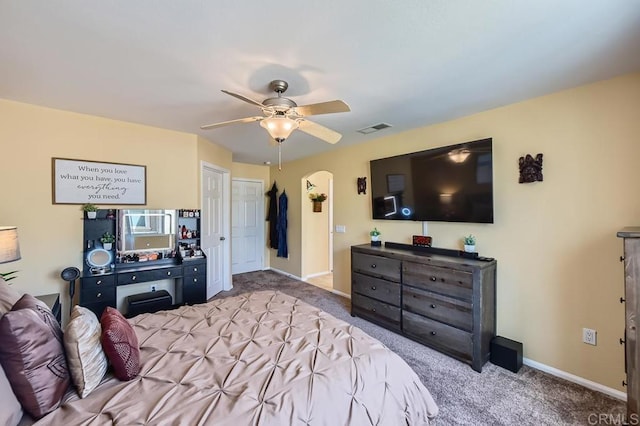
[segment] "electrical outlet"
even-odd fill
[[[596,330],[591,329],[587,328],[583,328],[583,342],[592,345],[596,345],[597,340],[596,338],[597,334]]]
[[[150,290],[151,292],[155,292],[156,290],[157,289],[155,284],[151,284],[153,285],[150,285]]]

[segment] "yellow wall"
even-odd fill
[[[231,153],[193,135],[91,116],[46,108],[0,99],[0,145],[4,162],[0,170],[0,181],[2,185],[2,198],[0,202],[0,225],[18,225],[22,259],[13,263],[0,265],[0,271],[19,270],[18,278],[10,282],[19,290],[36,294],[61,292],[65,317],[68,312],[68,286],[59,276],[64,267],[75,266],[82,269],[82,212],[79,205],[52,205],[52,181],[51,158],[55,157],[145,165],[147,169],[147,206],[158,208],[196,208],[199,204],[199,159],[231,167]]]
[[[621,391],[620,383],[624,377],[623,348],[618,342],[624,331],[623,307],[618,300],[623,293],[623,272],[618,258],[622,253],[622,242],[615,235],[625,225],[637,225],[640,218],[640,175],[637,162],[640,157],[640,74],[632,74],[507,106],[444,123],[378,139],[363,145],[349,147],[283,165],[281,172],[272,167],[272,174],[281,188],[295,187],[302,178],[322,166],[334,175],[334,225],[346,225],[346,234],[334,234],[334,289],[350,293],[350,245],[367,243],[369,231],[375,226],[382,232],[382,241],[410,243],[412,235],[422,232],[421,222],[372,221],[369,195],[357,195],[356,177],[369,175],[369,160],[377,158],[489,137],[494,139],[495,224],[459,224],[430,222],[427,227],[436,247],[462,249],[462,236],[471,233],[477,236],[477,251],[498,260],[498,334],[523,342],[525,357]],[[272,267],[300,276],[301,224],[298,212],[302,201],[298,191],[291,191],[289,199],[289,260],[271,257]],[[518,184],[518,158],[528,153],[534,154],[544,153],[544,183]],[[582,327],[597,329],[599,346],[592,347],[581,342]]]
[[[332,177],[331,173],[324,171],[318,171],[302,179],[300,186],[302,202],[300,213],[302,220],[302,232],[304,236],[302,240],[303,249],[301,275],[304,278],[325,273],[330,272],[329,255],[329,224],[330,204],[329,199],[322,203],[322,212],[313,212],[313,204],[308,197],[309,193],[322,193],[329,194],[330,190],[330,181]],[[306,189],[306,181],[308,180],[315,185],[315,189],[308,191]]]
[[[623,306],[617,301],[623,291],[623,273],[618,258],[622,253],[621,241],[614,234],[625,225],[637,225],[640,209],[636,160],[640,155],[640,74],[633,74],[496,109],[464,118],[379,139],[372,142],[285,164],[280,172],[274,166],[267,174],[261,169],[256,173],[267,177],[267,188],[273,179],[289,196],[289,259],[277,258],[271,249],[271,267],[301,276],[301,207],[309,202],[299,190],[301,179],[322,167],[334,175],[334,224],[347,226],[344,234],[334,234],[334,285],[337,290],[350,293],[350,245],[368,242],[368,232],[376,225],[385,241],[410,242],[411,235],[421,233],[421,223],[395,223],[371,220],[370,195],[356,195],[356,177],[369,175],[368,161],[372,159],[487,137],[494,139],[495,225],[428,223],[436,247],[461,248],[461,236],[470,233],[477,235],[480,254],[498,258],[498,333],[524,343],[525,357],[616,389],[624,376],[622,347],[617,343],[623,332]],[[18,278],[11,282],[20,290],[38,294],[57,292],[63,294],[63,312],[68,312],[67,286],[58,275],[65,266],[82,266],[82,213],[77,205],[52,205],[51,200],[51,157],[60,157],[147,165],[147,206],[169,208],[199,206],[200,161],[205,161],[231,170],[234,177],[251,168],[231,161],[231,153],[194,135],[8,101],[0,99],[0,143],[4,159],[0,174],[3,183],[0,207],[0,225],[18,225],[23,260],[1,266],[2,271],[19,269]],[[519,186],[517,159],[526,153],[544,153],[544,182]],[[580,341],[582,326],[598,330],[598,347],[587,346]]]

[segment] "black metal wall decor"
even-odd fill
[[[357,188],[358,194],[366,194],[366,177],[358,177],[357,180]]]
[[[543,180],[542,168],[543,158],[543,153],[538,153],[535,158],[528,154],[525,156],[519,158],[519,168],[520,172],[519,183],[530,183],[538,181],[542,182]]]

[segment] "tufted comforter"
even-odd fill
[[[127,383],[110,377],[86,398],[80,399],[70,391],[60,408],[36,423],[40,425],[203,425],[207,424],[240,426],[251,425],[423,425],[438,413],[438,409],[430,394],[410,367],[397,355],[359,329],[295,298],[274,291],[262,291],[152,314],[143,314],[131,319],[140,343],[141,374]]]

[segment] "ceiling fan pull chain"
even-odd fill
[[[281,171],[281,163],[282,165],[281,156],[281,148],[282,142],[278,142],[278,155],[279,159],[278,166],[279,171]]]

